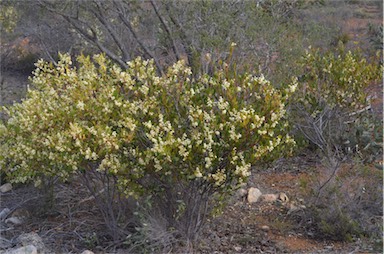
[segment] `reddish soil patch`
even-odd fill
[[[289,195],[292,191],[293,192],[299,188],[300,182],[300,180],[308,179],[310,178],[310,174],[306,172],[294,173],[296,172],[286,172],[282,173],[276,172],[272,172],[263,177],[263,183],[276,191],[285,192]]]
[[[273,236],[273,235],[270,237],[275,238],[276,242],[277,241],[287,249],[293,252],[312,252],[318,249],[319,249],[319,243],[313,240],[308,240],[310,239],[295,236],[291,235],[285,236]]]
[[[371,1],[363,1],[359,4],[354,6],[354,12],[353,16],[345,20],[342,27],[344,32],[349,35],[349,36],[353,42],[357,42],[358,46],[363,47],[369,47],[368,40],[367,42],[368,37],[367,33],[369,24],[376,25],[383,25],[383,16],[382,11],[377,4],[367,5],[366,3]]]

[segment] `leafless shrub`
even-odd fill
[[[134,206],[133,201],[128,199],[120,192],[118,190],[117,180],[115,176],[111,176],[108,172],[98,172],[95,170],[89,170],[83,172],[80,176],[83,183],[91,195],[89,199],[93,199],[104,219],[105,224],[113,240],[118,242],[131,233],[134,226],[134,222],[132,218]],[[86,199],[81,202],[87,201]]]
[[[158,195],[153,195],[147,199],[138,201],[139,206],[136,215],[140,223],[137,228],[137,233],[129,240],[134,250],[145,248],[144,249],[157,252],[167,252],[171,251],[184,252],[190,252],[194,249],[194,245],[199,239],[200,233],[204,226],[205,218],[212,209],[212,204],[209,203],[211,190],[201,186],[198,181],[194,181],[187,183],[181,181],[175,186],[163,186],[167,189],[163,191]]]
[[[359,237],[365,237],[369,239],[374,243],[380,243],[382,232],[382,208],[383,204],[382,199],[382,174],[373,168],[366,167],[359,163],[353,166],[343,165],[337,175],[329,180],[325,186],[322,182],[328,176],[321,176],[321,181],[313,181],[308,192],[316,193],[321,186],[322,192],[313,197],[313,196],[308,197],[309,208],[303,213],[301,219],[306,221],[306,229],[312,231],[313,236],[336,240],[351,241]]]
[[[307,192],[308,209],[303,213],[301,219],[307,222],[308,230],[314,230],[313,234],[319,237],[329,238],[335,240],[352,240],[356,237],[369,237],[379,242],[382,234],[382,228],[380,224],[382,212],[382,175],[377,169],[364,165],[357,155],[355,147],[350,147],[351,143],[344,140],[345,134],[354,135],[354,124],[357,119],[361,119],[361,114],[366,114],[365,110],[352,113],[346,113],[336,108],[331,109],[324,105],[322,111],[315,118],[302,109],[296,111],[300,116],[296,126],[305,137],[320,150],[322,169],[318,178],[313,180]]]

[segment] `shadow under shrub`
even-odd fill
[[[217,71],[210,76],[204,75],[194,78],[189,68],[181,60],[170,67],[165,75],[158,76],[153,61],[145,61],[139,58],[128,63],[129,68],[124,70],[101,55],[96,55],[92,58],[84,56],[78,57],[78,66],[74,68],[69,55],[61,55],[57,65],[40,60],[31,80],[34,89],[29,89],[26,100],[3,109],[9,119],[0,126],[0,143],[2,151],[7,151],[0,155],[0,166],[14,182],[34,181],[38,185],[41,177],[57,177],[63,180],[70,180],[72,176],[78,176],[84,180],[84,184],[94,197],[115,242],[121,243],[130,233],[145,232],[147,222],[160,223],[170,238],[186,244],[187,249],[192,247],[212,210],[220,208],[228,197],[250,174],[251,164],[272,159],[290,151],[295,141],[288,135],[285,105],[291,93],[295,92],[296,84],[280,90],[275,89],[263,76],[256,77],[251,75],[234,76],[225,68]],[[150,204],[148,214],[157,214],[160,221],[151,221],[149,216],[135,224],[130,212],[125,213],[125,203],[129,201],[128,197],[136,201],[138,206],[146,199]],[[145,244],[160,246],[163,240],[147,234]]]

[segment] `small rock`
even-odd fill
[[[6,208],[4,208],[0,213],[0,220],[2,220],[6,218],[9,214],[10,213],[10,209]]]
[[[86,250],[81,253],[82,254],[93,254],[95,253],[89,250]]]
[[[13,217],[17,217],[23,220],[29,218],[30,216],[30,214],[28,210],[20,208],[21,209],[16,209],[12,214],[11,216]]]
[[[288,196],[284,193],[283,192],[279,194],[279,199],[282,203],[286,203],[290,201],[289,200]]]
[[[237,196],[240,198],[242,198],[246,196],[248,192],[247,191],[247,190],[242,188],[237,191]]]
[[[266,202],[270,202],[270,203],[274,202],[278,199],[278,195],[276,194],[265,194],[261,196],[260,199],[261,201]]]
[[[5,254],[37,254],[37,248],[33,245],[28,245],[19,248],[6,250],[4,253]]]
[[[254,203],[258,201],[258,200],[262,194],[260,190],[256,188],[252,187],[250,188],[249,188],[248,192],[247,201],[250,203]]]
[[[12,190],[12,186],[11,183],[6,183],[1,186],[0,187],[0,192],[3,193],[7,192],[11,190]]]
[[[28,245],[32,245],[36,247],[39,254],[48,253],[47,249],[46,249],[41,237],[36,233],[32,232],[33,233],[25,233],[20,235],[17,239],[18,242],[25,246]]]
[[[242,249],[242,247],[238,246],[234,246],[235,251],[240,252]]]
[[[16,217],[11,217],[7,219],[6,218],[5,223],[9,224],[7,223],[18,225],[22,224],[23,222],[20,218]]]
[[[269,231],[270,229],[270,227],[266,225],[264,225],[260,228],[264,231]]]

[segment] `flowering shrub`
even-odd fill
[[[90,171],[105,172],[116,177],[120,191],[129,196],[154,195],[175,189],[177,205],[172,213],[174,219],[187,212],[190,207],[178,186],[187,186],[192,183],[197,192],[186,195],[227,194],[249,177],[252,163],[272,158],[291,148],[295,141],[287,134],[287,122],[285,118],[285,104],[289,96],[295,89],[295,84],[279,92],[263,77],[245,76],[230,78],[224,70],[218,71],[212,76],[204,75],[196,79],[191,78],[191,70],[181,61],[170,67],[165,75],[158,77],[152,60],[146,61],[139,58],[128,63],[129,69],[123,70],[100,54],[93,57],[78,56],[78,67],[73,67],[69,55],[62,55],[56,67],[40,60],[31,80],[34,88],[29,90],[27,97],[23,102],[5,109],[9,119],[1,127],[1,149],[5,152],[1,155],[0,164],[15,182],[25,182],[33,179],[38,182],[41,175],[58,176],[66,180],[72,174]]]
[[[298,101],[308,108],[315,116],[325,104],[331,108],[337,107],[347,111],[354,111],[360,109],[368,104],[366,89],[371,82],[381,81],[382,77],[382,70],[378,64],[378,59],[374,59],[370,62],[364,57],[360,51],[346,51],[341,44],[335,52],[329,51],[325,53],[321,53],[318,49],[310,50],[303,58],[301,64],[304,69],[304,74],[300,83],[300,88],[297,94]]]
[[[368,59],[363,56],[359,50],[353,51],[346,51],[341,43],[335,52],[331,51],[323,53],[318,50],[313,50],[305,55],[302,60],[303,75],[299,79],[299,84],[298,91],[292,101],[292,111],[291,117],[292,121],[305,137],[324,152],[329,153],[333,153],[341,148],[345,150],[350,150],[349,144],[352,144],[353,137],[345,137],[346,135],[354,135],[355,121],[364,115],[370,103],[367,91],[367,87],[372,83],[380,81],[382,77],[382,66],[380,66],[378,59]]]

